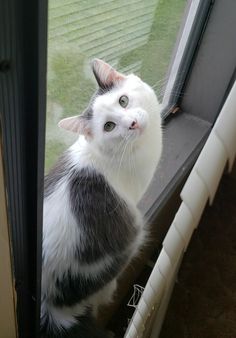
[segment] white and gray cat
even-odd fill
[[[63,154],[45,179],[43,239],[42,294],[41,319],[41,337],[79,337],[83,338],[106,337],[105,333],[96,328],[93,320],[100,304],[109,303],[116,288],[116,280],[145,241],[147,232],[137,204],[150,183],[159,160],[162,148],[162,139],[160,111],[161,107],[152,89],[135,75],[124,76],[102,60],[96,59],[92,63],[92,69],[99,87],[88,107],[81,115],[64,119],[59,123],[60,127],[79,134],[78,141]]]

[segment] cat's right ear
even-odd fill
[[[58,124],[59,127],[66,130],[79,134],[82,134],[86,136],[87,137],[91,136],[91,131],[88,125],[88,120],[82,116],[72,116],[74,117],[70,117],[62,119]]]

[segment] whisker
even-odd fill
[[[125,140],[121,140],[121,142],[119,142],[113,150],[113,154],[111,158],[106,164],[104,168],[103,167],[104,176],[107,177],[108,172],[110,172],[114,168],[115,170],[116,164],[114,160],[117,154],[119,156],[120,151],[125,143]],[[106,195],[107,185],[105,188],[105,195],[104,197],[106,202]],[[113,164],[114,161],[114,166]],[[105,204],[106,206],[106,203]]]
[[[126,139],[126,143],[124,147],[123,152],[121,157],[119,166],[118,171],[118,178],[120,174],[120,171],[123,160],[126,150],[128,144],[128,140],[130,137],[130,135],[129,135],[124,139]]]
[[[170,76],[166,76],[163,78],[158,80],[155,84],[151,86],[153,89],[157,87],[159,85],[161,85],[162,86],[167,84],[169,77]]]
[[[122,145],[124,145],[121,157],[119,162],[119,166],[117,172],[117,177],[119,177],[122,164],[123,163],[123,159],[124,159],[127,148],[129,145],[129,141],[130,135],[129,135],[123,139]],[[119,200],[117,204],[113,209],[109,211],[109,213],[113,213],[119,206],[122,202],[122,200]]]

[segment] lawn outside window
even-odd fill
[[[77,138],[66,131],[59,130],[57,123],[61,118],[80,114],[85,108],[95,90],[95,84],[88,62],[95,57],[103,59],[125,74],[134,73],[139,76],[153,88],[161,101],[167,79],[166,75],[170,64],[178,33],[185,11],[188,0],[150,0],[146,1],[134,0],[128,2],[124,0],[75,1],[61,0],[49,0],[48,63],[48,95],[46,141],[46,172],[56,162],[57,156]]]

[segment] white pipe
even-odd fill
[[[194,230],[197,226],[208,200],[211,205],[212,203],[225,167],[228,161],[228,169],[231,170],[235,158],[236,150],[236,82],[235,82],[214,126],[186,182],[180,195],[182,200],[180,207],[175,217],[163,242],[163,247],[147,283],[132,319],[131,320],[125,335],[126,338],[137,338],[146,337],[157,338],[160,332],[175,280],[183,255],[187,248]],[[147,335],[151,328],[152,333]]]

